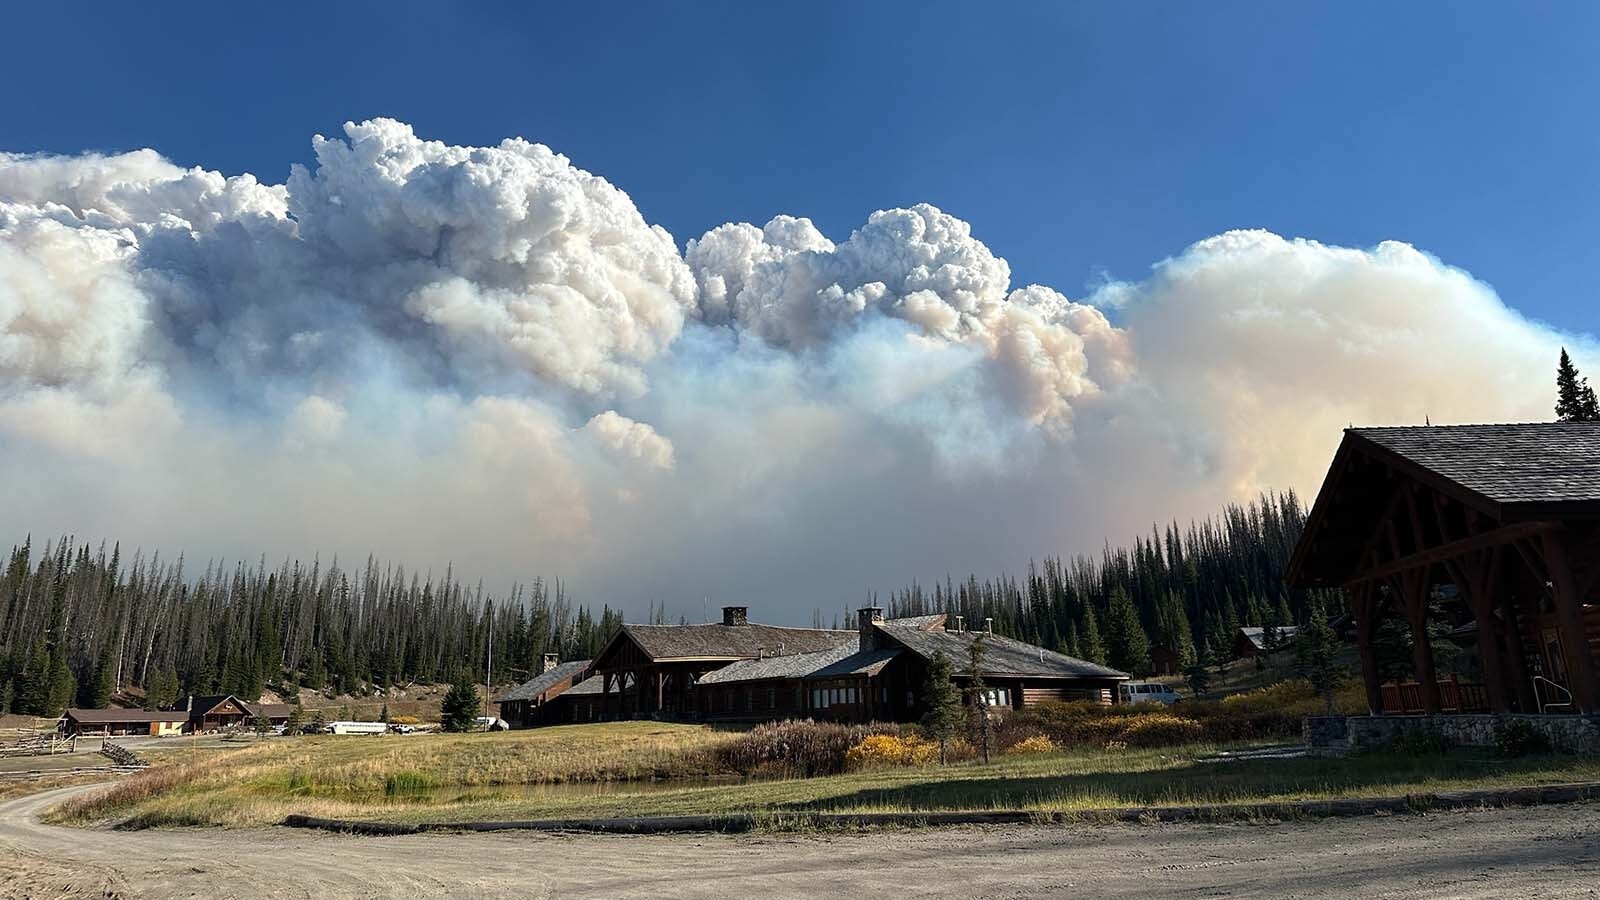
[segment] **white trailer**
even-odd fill
[[[328,722],[328,731],[333,734],[340,735],[369,735],[384,734],[387,730],[387,725],[382,722],[340,721]]]

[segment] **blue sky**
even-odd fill
[[[513,134],[544,142],[626,189],[648,217],[682,242],[721,222],[796,213],[841,239],[874,209],[929,201],[973,223],[974,233],[1011,262],[1017,282],[1045,281],[1077,298],[1102,274],[1129,279],[1196,239],[1233,227],[1254,227],[1360,247],[1391,237],[1413,243],[1490,282],[1517,309],[1571,330],[1600,332],[1600,275],[1590,261],[1600,215],[1597,5],[1544,3],[1513,11],[1487,4],[1019,4],[829,2],[800,4],[435,4],[108,5],[90,13],[72,4],[26,4],[6,12],[12,39],[0,64],[0,148],[64,152],[153,146],[176,161],[282,181],[290,162],[307,160],[311,133],[336,134],[342,121],[387,114],[447,143],[480,144]]]

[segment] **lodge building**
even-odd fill
[[[1307,588],[1345,588],[1350,601],[1370,713],[1451,713],[1596,714],[1600,706],[1600,423],[1538,423],[1532,424],[1359,428],[1347,429],[1287,569],[1290,585]],[[1409,634],[1412,677],[1400,681],[1381,677],[1375,638],[1385,622],[1396,622]],[[1436,672],[1430,624],[1467,646],[1476,679]]]
[[[62,730],[69,734],[136,735],[163,736],[186,733],[209,732],[246,727],[259,718],[274,726],[284,724],[288,719],[293,706],[281,703],[251,703],[230,695],[188,696],[170,709],[153,711],[120,708],[92,709],[69,708],[60,722]]]
[[[922,695],[930,661],[940,653],[949,661],[953,679],[961,688],[971,682],[972,644],[982,642],[981,674],[990,706],[1018,708],[1052,700],[1116,701],[1116,685],[1129,675],[989,632],[948,627],[945,614],[888,620],[876,606],[859,609],[856,630],[781,627],[748,622],[746,607],[725,607],[721,623],[685,625],[622,625],[593,660],[546,667],[546,671],[498,699],[502,717],[515,726],[636,718],[656,718],[695,721],[761,721],[802,717],[842,721],[913,721],[925,712]]]

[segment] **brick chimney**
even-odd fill
[[[879,644],[876,625],[884,621],[881,607],[868,606],[860,608],[858,612],[859,648],[863,653],[877,649]]]
[[[559,654],[553,653],[544,653],[542,659],[539,674],[547,672],[559,665],[560,659]]]
[[[729,626],[742,626],[748,624],[747,615],[747,607],[743,606],[726,606],[721,608],[723,613],[722,624]]]

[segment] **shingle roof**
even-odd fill
[[[1100,678],[1129,678],[1122,672],[999,635],[980,632],[929,631],[911,628],[882,628],[885,634],[927,660],[940,650],[949,661],[956,674],[964,674],[970,655],[971,644],[981,636],[985,642],[984,675],[1014,675],[1067,678],[1083,677]]]
[[[874,676],[880,673],[887,663],[906,652],[901,647],[888,647],[867,651],[858,651],[811,673],[807,677],[813,679],[821,679],[861,675]]]
[[[169,722],[187,722],[187,712],[182,710],[154,711],[112,708],[104,709],[83,709],[71,708],[66,711],[66,716],[80,723],[87,724]]]
[[[831,648],[843,642],[856,640],[856,631],[785,627],[758,624],[730,625],[714,623],[686,625],[623,625],[623,631],[654,659],[690,658],[723,659],[752,658],[764,653],[789,654],[813,652]]]
[[[1239,629],[1241,634],[1259,651],[1266,650],[1264,634],[1266,630],[1262,627],[1244,626]],[[1284,626],[1277,629],[1281,643],[1292,642],[1298,635],[1298,626]]]
[[[1499,504],[1600,501],[1600,423],[1525,423],[1517,424],[1351,428],[1349,432]]]
[[[879,624],[898,627],[910,627],[927,629],[943,625],[949,617],[944,613],[925,615],[924,616],[908,617],[887,620]]]
[[[604,692],[604,678],[597,676],[591,676],[574,685],[559,696],[597,695]]]
[[[858,642],[852,634],[852,640],[822,651],[740,660],[701,676],[697,684],[722,684],[762,680],[803,678],[822,668],[852,655],[856,650]]]
[[[582,673],[590,664],[590,659],[561,663],[516,687],[497,698],[493,702],[531,700],[544,694],[557,684]]]

